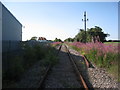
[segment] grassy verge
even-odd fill
[[[120,43],[120,42],[104,42],[105,44],[109,44]]]
[[[23,54],[13,55],[7,55],[6,62],[4,62],[3,75],[3,87],[4,87],[14,82],[19,81],[21,75],[33,65],[38,61],[44,59],[44,63],[43,64],[44,66],[48,66],[48,64],[56,65],[54,64],[56,64],[58,59],[56,55],[55,54],[55,48],[50,46],[51,45],[43,45],[37,44],[33,46],[32,47],[26,44],[26,45],[23,46],[23,50],[24,49],[22,53]]]
[[[51,44],[51,46],[56,47],[60,45],[62,43],[60,42],[55,42]]]
[[[109,44],[111,45],[107,45],[102,43],[90,43],[86,44],[78,43],[74,43],[72,44],[68,44],[68,45],[77,51],[81,53],[79,54],[81,54],[85,55],[88,59],[89,60],[95,64],[99,67],[101,68],[105,68],[119,83],[120,81],[120,77],[117,75],[119,74],[118,71],[119,73],[118,68],[118,60],[119,60],[118,56],[120,56],[119,49],[118,51],[119,47],[118,49],[119,46],[113,45]],[[118,44],[116,45],[120,45],[120,44]]]

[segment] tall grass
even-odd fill
[[[62,43],[60,42],[53,42],[51,45],[54,47],[58,46]]]
[[[88,59],[97,65],[98,67],[105,68],[110,72],[116,76],[114,77],[119,77],[117,76],[118,74],[118,68],[117,70],[118,66],[118,57],[120,54],[120,43],[110,44],[98,43],[100,42],[94,43],[86,43],[86,44],[78,42],[72,42],[74,43],[69,43],[70,46],[76,50],[80,52],[80,54],[86,55]]]
[[[28,45],[27,44],[24,48],[24,55],[23,53],[24,63],[25,67],[29,67],[30,66],[35,62],[42,59],[43,58],[44,58],[47,53],[46,51],[48,51],[46,50],[50,48],[48,47],[46,47],[42,45],[36,45],[32,47]]]
[[[47,66],[48,64],[52,64],[52,65],[56,64],[57,60],[57,56],[55,54],[55,49],[49,45],[43,45],[37,44],[33,46],[32,47],[26,44],[25,46],[24,44],[23,50],[24,48],[22,55],[18,55],[16,56],[14,55],[10,57],[8,57],[8,59],[6,63],[7,63],[7,67],[4,68],[8,68],[3,70],[3,83],[5,87],[5,84],[7,84],[7,80],[9,84],[11,82],[9,81],[14,81],[19,80],[21,75],[35,63],[38,61],[43,59],[44,61],[44,65]]]

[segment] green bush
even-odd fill
[[[55,52],[54,48],[50,48],[47,54],[46,53],[45,61],[45,65],[52,64],[50,65],[54,65],[58,62],[58,58],[55,54]]]
[[[97,52],[94,48],[93,50],[89,51],[89,53],[85,54],[89,60],[95,63],[97,63],[96,59],[97,60],[96,54],[97,56]]]
[[[34,65],[34,61],[35,62],[42,59],[43,58],[44,58],[47,52],[46,53],[47,49],[50,49],[46,46],[41,45],[37,44],[36,44],[35,46],[31,47],[27,45],[26,47],[25,45],[24,56],[25,61],[24,62],[24,66],[25,64],[27,68],[28,67],[32,65],[33,63]]]
[[[13,58],[9,59],[7,63],[8,63],[8,68],[4,73],[3,77],[5,78],[3,79],[14,80],[18,80],[22,72],[23,74],[24,70],[23,63],[23,58],[20,56],[14,56],[16,57],[11,57]]]
[[[33,46],[32,47],[28,45],[24,45],[24,51],[22,52],[25,52],[21,55],[17,55],[19,56],[14,55],[7,57],[10,59],[6,60],[7,62],[7,66],[3,73],[3,79],[4,85],[8,85],[6,84],[8,80],[9,81],[8,84],[11,81],[15,81],[20,79],[19,77],[31,66],[36,62],[39,60],[43,60],[42,59],[44,60],[44,65],[46,66],[50,64],[52,65],[56,64],[58,59],[55,55],[55,49],[47,45],[40,44],[42,45],[37,44]]]
[[[74,50],[79,51],[80,51],[80,48],[74,47],[76,46],[71,46]]]
[[[34,61],[36,59],[36,55],[34,54],[36,54],[34,49],[32,47],[28,46],[26,46],[24,52],[24,65],[26,68],[30,66]]]

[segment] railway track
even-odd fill
[[[65,46],[68,53],[68,55],[73,65],[75,72],[79,78],[81,83],[79,84],[82,84],[82,88],[86,89],[84,90],[89,90],[88,87],[88,86],[83,78],[83,77],[79,71],[79,70],[74,60],[74,59],[70,53],[70,52],[66,45]],[[87,60],[85,58],[85,62],[87,66],[88,68],[89,66],[89,64]]]
[[[43,85],[46,78],[49,72],[52,67],[52,65],[49,65],[47,69],[46,68],[46,72],[45,72],[43,77],[42,80],[40,80],[39,86],[40,84],[39,88],[43,88]],[[57,55],[58,55],[62,46],[61,44],[58,50]]]
[[[55,81],[53,79],[54,77],[57,77],[56,80],[60,79],[61,78],[62,79],[62,75],[65,77],[66,80],[67,80],[67,78],[69,79],[75,79],[70,81],[72,81],[76,80],[75,82],[80,84],[78,85],[79,88],[84,88],[85,90],[89,90],[88,85],[86,83],[83,77],[79,71],[78,67],[77,66],[75,62],[74,59],[70,53],[69,50],[66,45],[62,45],[60,46],[57,54],[60,54],[61,53],[61,55],[67,55],[66,58],[64,61],[67,60],[67,58],[69,58],[69,60],[68,61],[66,61],[68,64],[66,64],[66,67],[64,67],[65,66],[65,63],[62,62],[63,59],[65,58],[65,56],[61,57],[62,58],[61,61],[60,61],[62,65],[59,65],[58,66],[54,68],[50,64],[49,67],[47,69],[42,80],[40,81],[40,87],[39,88],[46,88],[47,87],[47,88],[53,88],[53,87],[48,87],[48,86],[50,86],[49,84],[52,83]],[[57,69],[57,67],[61,67],[62,65],[64,66],[60,70],[59,68]],[[89,63],[87,63],[87,61],[85,61],[89,67]],[[53,72],[51,72],[51,68],[53,68]],[[64,68],[68,67],[68,69],[65,70]],[[62,51],[61,49],[64,49],[65,52]],[[54,74],[49,75],[50,73],[49,72],[50,72]],[[65,75],[67,75],[67,77],[64,76],[64,73],[65,73]],[[67,73],[71,73],[68,75]],[[66,81],[69,82],[70,80]],[[74,76],[71,78],[71,76]],[[49,78],[52,78],[52,79],[49,79]],[[71,69],[71,67],[73,68]],[[72,69],[74,70],[72,71]],[[57,77],[57,75],[59,76]],[[70,78],[68,78],[69,76]],[[79,79],[78,81],[77,79]],[[52,82],[51,80],[53,80]],[[71,62],[69,63],[69,62]],[[70,65],[70,64],[72,64]],[[75,71],[73,72],[73,71]],[[63,72],[61,73],[61,72]],[[74,75],[73,74],[74,73]],[[61,74],[61,76],[60,75]],[[70,76],[70,75],[72,75]],[[60,77],[58,78],[58,77]],[[73,78],[73,77],[75,77]],[[76,79],[76,78],[78,78]],[[68,64],[69,64],[69,65]],[[67,65],[68,65],[68,66]],[[56,70],[57,69],[57,70]],[[68,71],[67,71],[68,70]],[[62,74],[63,73],[63,74]],[[74,83],[74,82],[73,82]],[[57,86],[56,86],[57,87]],[[73,88],[73,87],[72,88]],[[75,87],[74,88],[75,88]]]

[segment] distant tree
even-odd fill
[[[31,40],[37,40],[37,37],[35,36],[30,39]]]
[[[106,37],[110,35],[109,34],[105,34],[102,30],[103,29],[97,26],[94,27],[96,28],[93,28],[87,29],[86,34],[85,36],[85,32],[84,29],[80,29],[80,31],[75,37],[75,41],[79,41],[84,43],[85,41],[85,37],[87,42],[93,42],[91,41],[95,42],[96,40],[102,42],[106,41]]]
[[[57,42],[62,42],[62,40],[57,38],[56,37],[54,41]]]
[[[69,42],[73,42],[75,40],[72,38],[68,38],[63,41]]]
[[[101,30],[103,29],[97,26],[94,27],[96,28],[92,28],[88,29],[87,33],[89,34],[89,38],[91,38],[91,40],[86,39],[88,40],[86,41],[91,41],[93,38],[94,43],[96,39],[97,40],[101,42],[102,42],[106,41],[106,37],[111,35],[107,34],[106,34]]]
[[[79,33],[75,36],[74,40],[78,42],[85,42],[85,31],[82,29],[80,29]]]

